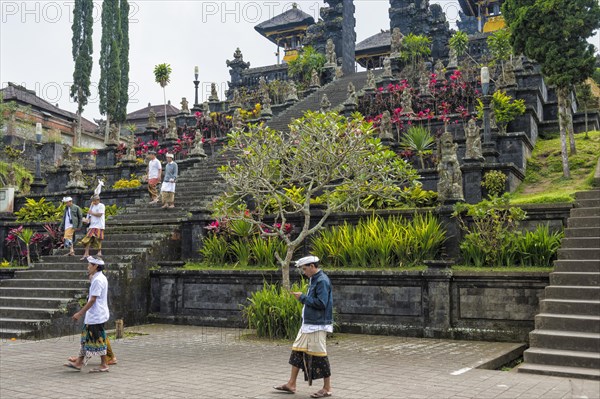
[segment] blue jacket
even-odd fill
[[[304,323],[314,325],[326,325],[333,324],[333,305],[332,288],[329,277],[320,269],[317,273],[310,278],[310,283],[307,294],[300,295],[300,302],[305,305],[304,310]]]

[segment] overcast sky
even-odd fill
[[[256,1],[139,0],[131,2],[129,37],[130,41],[130,99],[128,113],[146,107],[148,103],[163,104],[162,88],[154,82],[153,69],[156,64],[169,63],[172,67],[171,83],[166,87],[167,97],[177,108],[183,96],[192,104],[194,99],[194,66],[199,66],[201,86],[201,102],[210,95],[210,83],[215,81],[220,86],[221,99],[229,78],[226,60],[232,60],[236,46],[241,48],[245,61],[251,62],[251,67],[276,64],[276,46],[255,31],[254,26],[291,8],[293,1],[262,0]],[[67,0],[49,1],[0,1],[0,82],[4,88],[9,81],[20,84],[36,91],[37,95],[54,104],[58,103],[61,108],[75,112],[76,106],[68,96],[73,72],[73,62],[71,54],[71,29],[74,1]],[[357,25],[357,43],[383,29],[389,29],[388,0],[355,0]],[[100,19],[101,1],[95,1],[94,64],[92,75],[92,97],[83,114],[88,119],[101,117],[98,108],[97,85],[99,78],[99,58],[101,27]],[[451,24],[458,18],[458,0],[430,1],[441,4]],[[325,2],[316,0],[296,0],[300,8],[317,19],[319,9]],[[591,41],[598,49],[600,40],[597,34]]]

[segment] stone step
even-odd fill
[[[8,339],[20,337],[25,336],[29,336],[34,334],[34,330],[28,329],[16,329],[0,328],[0,339],[8,340]]]
[[[21,307],[42,308],[57,309],[74,300],[71,298],[44,298],[22,297],[0,297],[0,306],[11,307]]]
[[[545,330],[540,330],[536,329],[529,334],[529,343],[531,347],[553,349],[577,351],[600,353],[600,334],[594,333],[587,333],[575,331]]]
[[[44,324],[48,324],[52,321],[49,319],[30,319],[16,318],[0,317],[0,325],[3,329],[18,330],[39,330],[40,326]]]
[[[600,287],[591,287],[569,286],[547,286],[544,291],[546,299],[561,299],[584,300],[600,300]]]
[[[71,280],[76,279],[87,279],[87,269],[81,268],[81,270],[52,270],[36,269],[38,270],[31,269],[19,271],[16,271],[15,275],[15,279],[46,279],[50,280],[63,279]]]
[[[76,288],[49,288],[45,287],[41,288],[23,287],[6,287],[2,284],[0,287],[0,297],[20,297],[43,298],[49,297],[54,298],[58,298],[73,297],[71,298],[85,297],[86,293],[86,289]]]
[[[554,263],[554,271],[559,272],[600,272],[600,260],[556,260]]]
[[[103,251],[103,259],[107,264],[112,263],[120,263],[125,260],[129,260],[136,256],[137,256],[136,252],[142,253],[146,250],[142,249],[138,251],[134,251],[134,249],[121,250],[113,249],[105,252]],[[49,264],[58,264],[67,263],[71,264],[76,263],[84,266],[88,265],[85,260],[81,260],[76,256],[72,257],[68,257],[61,255],[51,255],[43,257],[43,261],[38,263]],[[90,253],[95,256],[96,251],[92,249]],[[67,259],[65,258],[73,258],[73,260]]]
[[[596,249],[582,248],[560,248],[558,251],[558,259],[560,260],[564,259],[585,260],[595,260],[600,259],[600,250]]]
[[[577,207],[579,208],[575,208],[571,209],[570,214],[571,217],[581,217],[596,216],[600,216],[600,207]]]
[[[600,200],[600,190],[596,189],[594,190],[583,191],[575,193],[575,199],[578,200],[585,200],[596,199]]]
[[[44,270],[53,271],[70,271],[85,272],[87,269],[87,263],[84,261],[79,261],[76,263],[35,263],[30,269],[34,271],[46,271]],[[126,262],[119,262],[115,263],[105,260],[108,270],[117,270],[125,267],[129,264]]]
[[[577,207],[600,207],[600,199],[578,199],[575,203]]]
[[[523,373],[571,378],[578,378],[596,380],[600,380],[600,370],[591,368],[573,367],[558,366],[537,364],[529,363],[525,363],[518,367],[518,372]]]
[[[51,319],[54,313],[61,312],[57,309],[42,308],[22,307],[12,307],[0,306],[0,318],[16,319],[16,318],[37,320],[42,319]]]
[[[524,361],[528,363],[572,367],[577,367],[597,369],[600,368],[600,353],[594,353],[575,351],[540,348],[529,348],[524,353]]]
[[[149,233],[144,234],[123,232],[111,230],[109,235],[106,236],[102,244],[114,241],[134,241],[141,240],[151,242],[164,238],[166,236],[165,232]]]
[[[144,227],[153,226],[176,225],[186,220],[186,216],[174,215],[169,215],[167,210],[163,210],[165,211],[164,215],[159,213],[153,214],[152,217],[148,217],[148,215],[142,215],[138,218],[130,218],[132,219],[123,218],[118,221],[118,226],[110,226],[116,229],[122,231],[126,228],[138,226]],[[105,235],[111,230],[106,230]]]
[[[600,226],[596,227],[578,228],[565,228],[565,237],[569,238],[574,237],[600,237]]]
[[[590,315],[594,316],[600,314],[600,300],[590,300],[556,299],[544,299],[540,301],[540,312],[543,313],[583,315]]]
[[[600,226],[600,216],[590,216],[586,217],[570,217],[567,224],[570,229],[572,227],[577,228],[592,227],[596,227]]]
[[[561,248],[565,249],[574,248],[579,248],[598,249],[600,252],[600,237],[579,237],[575,238],[563,238],[561,241]]]
[[[600,273],[596,272],[554,272],[550,274],[550,285],[554,286],[558,286],[562,285],[567,286],[573,286],[577,285],[582,286],[600,286]]]
[[[136,224],[123,224],[115,225],[105,231],[105,235],[111,234],[135,234],[133,233],[143,234],[147,232],[160,233],[164,234],[168,232],[179,230],[179,224],[143,224],[140,223]]]
[[[2,287],[11,288],[21,287],[26,288],[51,288],[49,287],[63,288],[84,289],[89,286],[89,279],[47,279],[33,278],[25,279],[13,278],[15,279],[4,280],[2,283]]]
[[[548,313],[540,313],[535,316],[535,327],[539,330],[549,330],[572,331],[595,333],[600,333],[600,316],[594,315],[564,315]]]

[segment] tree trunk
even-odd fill
[[[561,152],[563,171],[563,177],[570,178],[570,173],[568,161],[567,142],[567,120],[565,119],[567,110],[565,109],[567,104],[566,96],[567,90],[565,89],[557,89],[558,103],[559,125],[560,136],[561,146]]]
[[[163,90],[164,108],[164,116],[165,124],[164,126],[166,130],[168,128],[167,117],[167,111],[166,104],[167,106],[166,97],[166,91],[164,86],[163,85]]]
[[[81,114],[78,110],[77,116],[78,114],[78,120],[76,128],[75,136],[75,140],[74,144],[76,147],[80,147],[81,145],[81,135],[82,123],[81,125],[82,118]]]
[[[108,113],[107,113],[106,117],[105,132],[105,144],[108,144],[110,139],[110,117]]]
[[[588,133],[588,118],[587,105],[584,109],[585,121],[585,138],[587,139],[589,138]]]
[[[571,93],[567,92],[565,94],[566,114],[565,112],[566,117],[570,148],[570,155],[573,155],[577,153],[574,135],[573,116],[572,112],[572,108]]]

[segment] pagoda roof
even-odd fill
[[[292,30],[293,28],[313,25],[315,22],[314,18],[301,10],[295,6],[281,14],[274,17],[255,26],[254,29],[259,33],[265,37],[270,38],[271,35],[278,32]]]
[[[78,117],[76,113],[73,113],[60,108],[37,96],[35,91],[27,89],[23,86],[8,82],[7,87],[0,89],[2,96],[4,102],[11,101],[15,101],[30,106],[35,109],[59,116],[69,121],[76,121]],[[82,116],[81,120],[83,130],[87,132],[96,132],[98,126],[94,123],[83,117]]]
[[[163,104],[151,106],[149,103],[147,107],[132,112],[127,115],[126,120],[148,119],[151,109],[155,112],[157,119],[164,118],[164,108],[165,108]],[[175,116],[180,113],[180,110],[174,106],[169,101],[166,107],[167,111],[167,117],[171,116]]]
[[[357,55],[366,54],[376,51],[381,50],[390,49],[391,45],[391,34],[389,30],[383,30],[383,31],[367,38],[356,45],[355,50]]]

